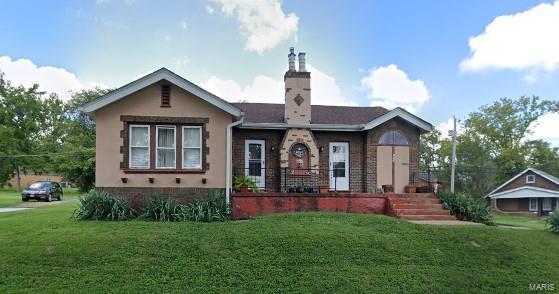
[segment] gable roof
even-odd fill
[[[547,173],[537,169],[533,168],[528,168],[518,174],[489,193],[486,197],[490,197],[490,196],[499,194],[504,192],[496,193],[496,192],[510,183],[521,176],[530,171],[554,183],[555,184],[559,185],[559,178],[553,176]]]
[[[106,94],[80,107],[80,110],[87,113],[92,113],[99,109],[119,100],[133,93],[162,80],[165,80],[177,86],[211,104],[236,117],[240,117],[242,113],[240,109],[230,103],[207,91],[169,70],[165,68],[162,68],[136,80]]]
[[[523,186],[514,189],[508,190],[490,195],[487,195],[491,198],[500,199],[527,198],[528,197],[531,198],[554,197],[559,197],[559,191],[552,190],[538,187],[528,186]]]
[[[332,124],[355,125],[364,124],[388,112],[388,110],[382,107],[363,107],[341,106],[311,105],[312,117],[311,115],[312,124]],[[285,104],[259,103],[232,103],[244,112],[244,121],[250,123],[284,123]]]
[[[394,118],[398,117],[418,127],[424,131],[431,131],[433,127],[431,124],[399,107],[390,111],[382,107],[366,107],[311,105],[311,125],[288,125],[284,120],[284,112],[285,108],[284,104],[258,103],[232,103],[244,112],[244,120],[242,127],[249,128],[284,129],[290,127],[309,127],[316,130],[335,130],[356,131],[369,130]]]

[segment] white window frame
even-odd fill
[[[539,203],[538,198],[529,198],[529,211],[538,211],[539,205]],[[532,201],[535,201],[535,208],[533,207],[532,206]]]
[[[203,168],[203,164],[202,160],[203,158],[202,153],[203,151],[202,126],[183,126],[182,129],[182,139],[181,146],[182,144],[181,165],[182,169],[193,170],[202,170]],[[199,161],[200,159],[200,165],[198,168],[186,167],[185,166],[185,160],[184,153],[185,149],[198,149],[200,150],[199,154],[200,156]],[[199,147],[185,147],[184,144],[184,139],[185,129],[199,129]]]
[[[151,137],[150,134],[150,125],[144,125],[133,124],[129,125],[129,148],[128,152],[129,162],[129,168],[134,169],[149,169],[150,167],[150,142]],[[147,166],[133,166],[132,163],[132,149],[133,147],[148,148],[148,155]],[[132,129],[135,128],[139,128],[139,127],[143,128],[147,128],[148,132],[148,142],[147,146],[132,146]]]
[[[177,153],[177,148],[176,139],[177,135],[176,130],[176,126],[170,125],[156,125],[156,133],[154,145],[156,150],[155,151],[156,158],[155,162],[156,166],[156,169],[176,169]],[[158,138],[159,130],[160,128],[167,129],[173,129],[174,131],[174,147],[170,148],[171,147],[159,147],[158,144]],[[170,150],[174,150],[175,154],[175,162],[174,166],[170,167],[161,167],[157,164],[159,163],[158,158],[158,151],[159,149]]]
[[[527,175],[526,178],[526,183],[530,184],[535,183],[535,175]]]

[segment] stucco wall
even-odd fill
[[[197,97],[173,85],[171,89],[171,107],[160,107],[160,82],[143,89],[97,111],[95,117],[97,131],[96,144],[96,187],[174,187],[225,188],[226,125],[234,119],[229,114]],[[210,151],[208,158],[209,168],[205,173],[195,174],[173,174],[145,173],[141,174],[127,173],[121,170],[120,163],[123,159],[120,149],[123,141],[119,134],[123,128],[123,123],[120,119],[121,115],[176,117],[191,117],[208,118],[207,130],[209,134],[207,144]],[[175,180],[178,176],[182,181],[178,185]],[[148,178],[155,178],[154,183],[149,183]],[[127,178],[127,183],[122,183],[121,178]],[[202,179],[206,179],[206,184],[202,183]]]

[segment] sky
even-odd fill
[[[462,120],[469,113],[502,97],[516,98],[523,95],[536,95],[544,99],[559,100],[559,1],[536,1],[526,0],[410,1],[230,0],[150,1],[146,0],[20,1],[0,1],[0,69],[12,83],[29,86],[37,82],[44,91],[57,93],[66,100],[72,90],[97,87],[119,87],[159,68],[165,67],[228,101],[272,102],[283,103],[283,74],[287,68],[287,55],[291,46],[298,52],[306,52],[307,68],[311,73],[312,104],[402,107],[429,121],[446,134],[453,114]],[[546,140],[559,147],[559,114],[551,114],[540,118],[531,128],[530,138]]]

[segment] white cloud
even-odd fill
[[[185,20],[181,20],[183,21],[180,21],[179,25],[181,29],[185,31],[188,30],[189,27],[187,21]]]
[[[229,79],[223,79],[216,76],[212,76],[205,82],[201,84],[201,87],[222,98],[234,102],[242,101],[268,103],[284,103],[284,83],[282,79],[276,79],[262,75],[257,75],[249,84],[243,87],[236,81]],[[358,105],[353,101],[349,100],[344,97],[334,78],[331,77],[307,63],[307,67],[311,74],[311,86],[312,92],[311,94],[312,104],[317,105]]]
[[[246,39],[245,50],[252,51],[262,54],[264,51],[275,48],[278,44],[295,36],[298,30],[298,22],[299,18],[293,13],[285,14],[281,7],[280,0],[210,0],[221,4],[221,9],[224,14],[228,16],[235,15],[240,24],[240,29],[241,33]]]
[[[526,11],[510,15],[504,15],[497,17],[487,26],[482,34],[469,38],[469,44],[471,56],[460,63],[460,70],[474,72],[489,69],[502,69],[525,70],[529,71],[524,80],[530,83],[534,82],[538,77],[538,71],[551,72],[559,68],[559,19],[559,0],[552,4],[541,4]]]
[[[402,107],[411,112],[417,112],[430,98],[429,92],[425,84],[422,80],[411,80],[406,73],[393,64],[390,65],[371,69],[368,76],[361,79],[361,87],[367,91],[367,97],[371,100],[371,105],[376,106],[382,106],[390,109],[396,107]]]
[[[209,5],[206,5],[205,8],[208,14],[213,14],[215,11],[213,7]]]
[[[63,68],[48,66],[38,66],[28,59],[23,59],[13,60],[8,56],[0,56],[0,70],[5,74],[4,78],[12,83],[12,85],[22,85],[26,87],[30,87],[34,84],[38,84],[40,90],[49,93],[57,93],[61,99],[68,99],[70,96],[70,91],[88,88],[93,88],[97,86],[107,88],[104,84],[96,82],[86,82],[81,81],[72,73]]]
[[[540,116],[537,120],[530,125],[529,130],[532,131],[532,134],[526,134],[526,140],[534,140],[541,139],[550,142],[553,146],[559,147],[559,133],[557,129],[559,125],[559,113],[552,113]]]
[[[449,130],[453,130],[453,118],[450,118],[446,121],[444,121],[439,123],[435,125],[435,128],[440,132],[442,137],[448,137],[448,134]],[[458,120],[457,121],[457,133],[459,134],[463,134],[464,130],[463,126],[462,126]]]

